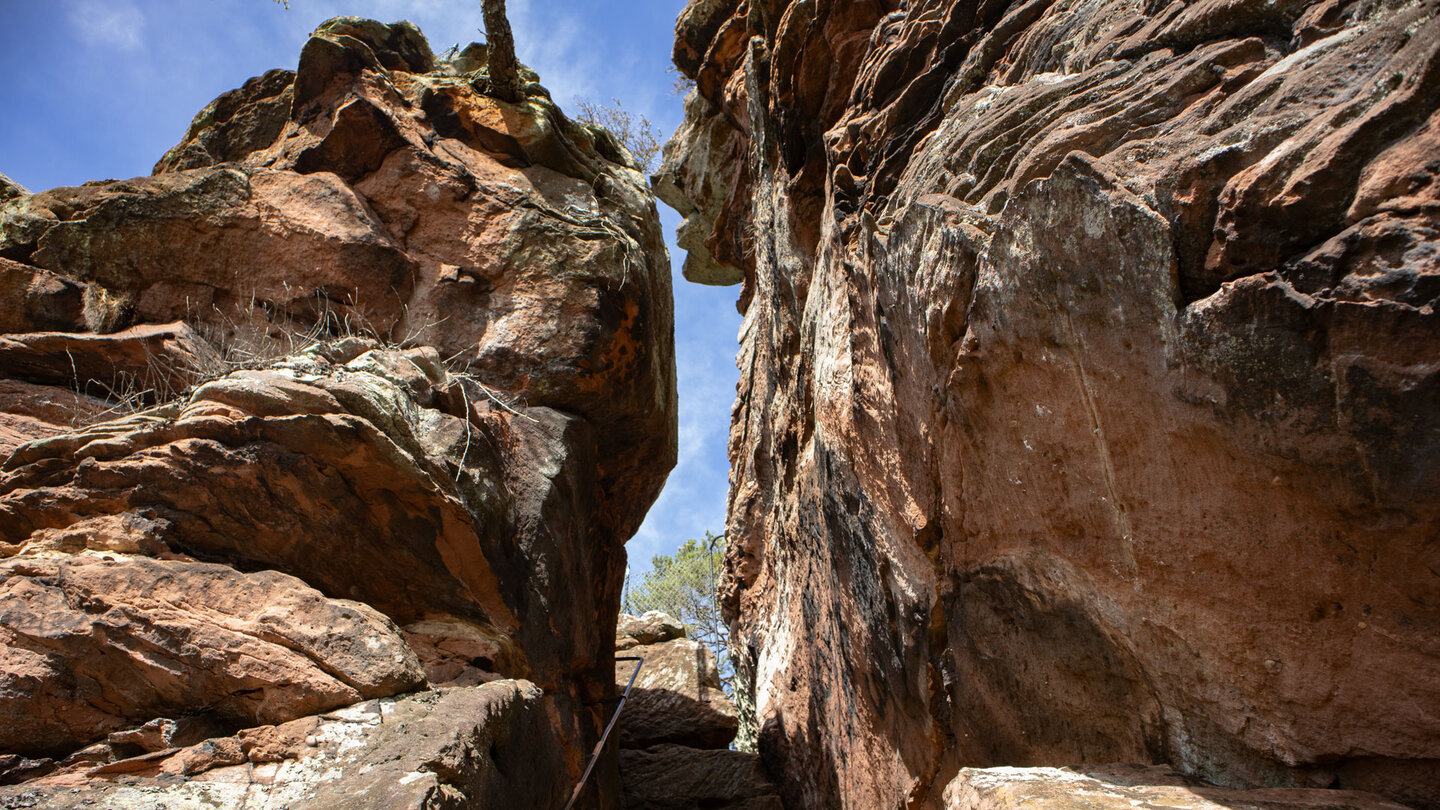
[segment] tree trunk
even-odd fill
[[[488,45],[488,66],[492,95],[506,101],[514,102],[520,100],[520,80],[512,32],[506,15],[505,0],[482,0],[484,21]]]

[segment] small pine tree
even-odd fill
[[[722,682],[728,694],[733,671],[728,650],[729,630],[721,615],[718,596],[718,586],[725,548],[725,538],[706,531],[704,539],[687,539],[673,555],[657,555],[652,558],[652,570],[646,573],[638,584],[628,589],[623,606],[625,612],[637,615],[649,610],[657,610],[672,615],[683,623],[689,636],[708,647],[715,655]]]

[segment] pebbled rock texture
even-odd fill
[[[675,64],[697,83],[655,186],[683,214],[688,277],[707,283],[741,282],[740,382],[732,432],[725,609],[733,624],[743,723],[795,807],[937,807],[961,767],[1145,761],[1228,786],[1333,787],[1371,791],[1419,807],[1440,808],[1440,718],[1426,708],[1440,700],[1440,325],[1435,310],[1440,291],[1440,6],[1434,2],[1037,0],[1011,3],[694,0],[676,23]]]
[[[63,801],[137,807],[146,794],[177,807],[214,799],[227,806],[302,806],[475,807],[502,793],[524,806],[551,806],[570,793],[603,726],[615,688],[613,641],[627,541],[661,487],[677,453],[670,269],[652,198],[632,159],[608,133],[570,122],[533,79],[514,104],[493,99],[474,47],[454,63],[437,60],[415,26],[337,17],[314,32],[294,71],[271,71],[212,102],[149,177],[12,195],[0,203],[0,671],[0,783],[46,778],[85,789]],[[338,761],[257,767],[297,759],[294,752],[248,756],[255,729],[317,723],[336,708],[406,694],[407,730],[373,730],[337,746]],[[583,802],[601,807],[619,800],[614,752],[602,760]],[[205,762],[224,775],[193,789],[175,780]],[[490,682],[520,683],[504,696]]]

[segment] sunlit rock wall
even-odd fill
[[[1354,787],[1431,808],[1440,803],[1440,415],[1440,23],[1435,2],[1139,2],[1132,0],[829,2],[695,0],[677,22],[676,64],[697,83],[658,180],[659,195],[685,213],[686,275],[703,283],[741,283],[740,383],[731,436],[728,579],[724,592],[741,677],[754,692],[746,723],[795,807],[935,807],[960,767],[1157,761],[1220,784]]]

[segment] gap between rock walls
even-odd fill
[[[616,135],[566,115],[532,69],[481,43],[437,55],[415,25],[339,16],[314,30],[292,70],[273,69],[214,100],[146,177],[31,192],[0,175],[0,802],[7,807],[563,807],[586,772],[575,806],[642,810],[864,808],[1440,809],[1440,602],[1440,329],[1440,2],[1052,0],[1020,3],[691,0],[677,18],[672,58],[688,88],[684,118],[653,177]],[[678,210],[686,280],[735,288],[742,315],[720,603],[729,626],[736,700],[722,690],[714,656],[666,614],[620,615],[627,548],[679,456],[674,290],[656,198]]]

